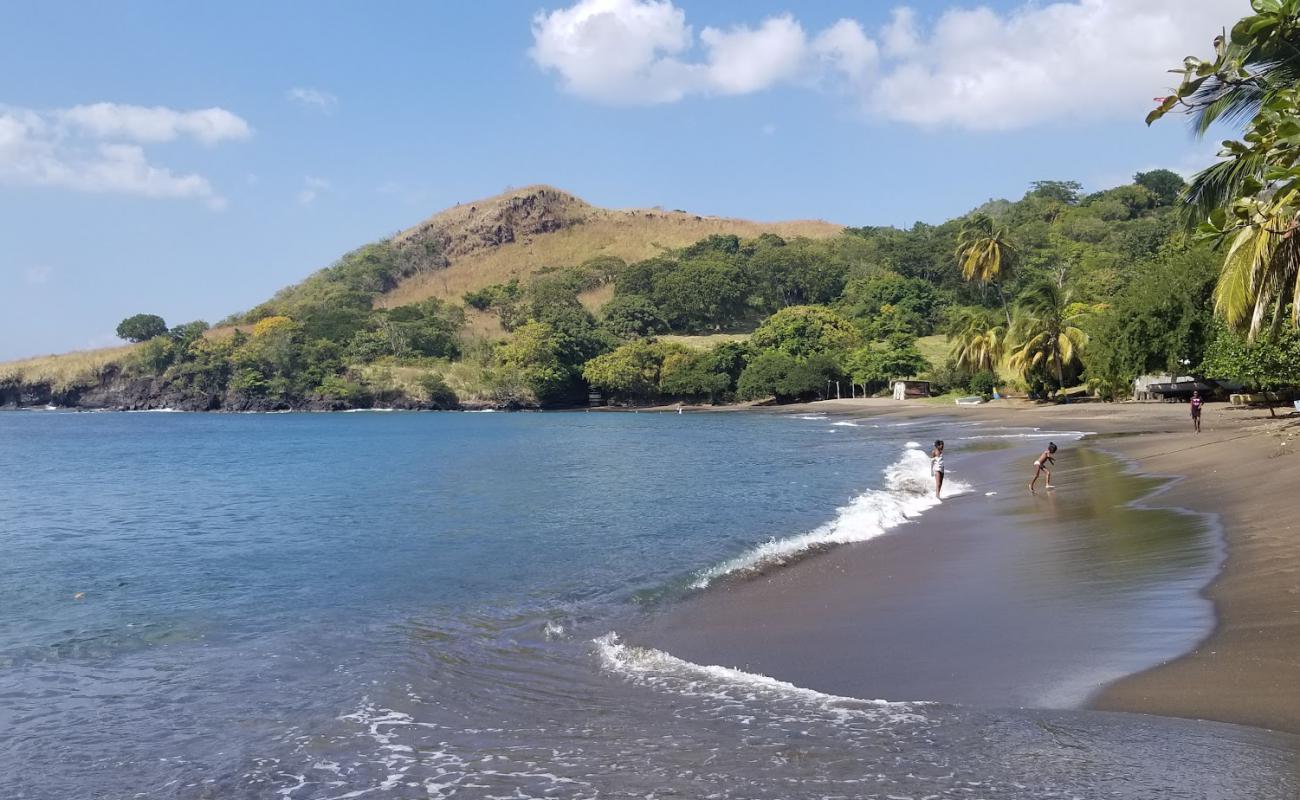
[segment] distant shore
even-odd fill
[[[856,417],[939,418],[1051,430],[1088,431],[1087,446],[1120,456],[1141,474],[1176,478],[1143,504],[1154,507],[1182,508],[1217,516],[1223,527],[1227,557],[1203,595],[1213,603],[1216,623],[1211,634],[1185,654],[1111,683],[1090,699],[1091,708],[1220,721],[1300,734],[1300,603],[1300,531],[1294,518],[1294,481],[1300,463],[1293,451],[1300,446],[1300,419],[1270,417],[1267,411],[1232,409],[1223,404],[1207,404],[1202,435],[1193,434],[1185,404],[1144,403],[1043,406],[1012,402],[963,407],[922,402],[869,399],[827,401],[770,409],[774,413],[821,413]]]

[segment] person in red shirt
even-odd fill
[[[1203,401],[1198,391],[1193,391],[1190,402],[1190,411],[1194,429],[1198,435],[1201,431],[1201,417]]]

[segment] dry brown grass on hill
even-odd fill
[[[594,314],[598,314],[600,309],[614,297],[615,287],[613,283],[608,283],[579,294],[578,298],[581,304],[589,311]]]
[[[379,299],[377,304],[388,308],[432,298],[459,300],[464,293],[515,278],[525,279],[540,268],[572,266],[597,256],[616,256],[632,263],[671,249],[681,248],[714,234],[734,234],[750,239],[768,231],[786,237],[825,238],[839,233],[843,227],[822,221],[761,222],[694,215],[680,211],[599,209],[563,191],[543,186],[534,186],[449,209],[398,235],[394,241],[398,245],[438,240],[450,264],[445,268],[416,274]]]
[[[0,381],[12,379],[28,383],[50,382],[57,390],[85,380],[93,379],[99,371],[109,364],[118,362],[134,349],[137,345],[124,345],[116,347],[71,352],[65,354],[36,357],[0,363]]]
[[[695,349],[706,350],[727,342],[743,343],[749,339],[752,334],[746,333],[717,333],[715,334],[689,335],[663,334],[657,337],[660,341],[679,344]]]

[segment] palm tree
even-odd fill
[[[1292,197],[1288,196],[1266,206],[1257,206],[1251,224],[1237,232],[1227,252],[1215,290],[1215,310],[1232,329],[1246,333],[1252,342],[1266,324],[1275,329],[1285,315],[1289,303],[1292,324],[1300,323],[1300,241],[1297,237],[1300,218]]]
[[[1010,331],[1012,350],[1008,364],[1025,376],[1035,367],[1042,365],[1054,368],[1059,388],[1064,389],[1064,367],[1079,357],[1086,346],[1088,338],[1080,326],[1088,311],[1087,307],[1074,302],[1070,291],[1051,281],[1043,281],[1030,287],[1017,299],[1017,314]]]
[[[990,371],[994,373],[1004,357],[1007,329],[996,316],[996,312],[981,308],[970,308],[961,310],[949,330],[950,353],[957,365],[972,372]]]
[[[1189,111],[1192,131],[1199,138],[1205,136],[1215,123],[1243,125],[1256,116],[1266,101],[1277,92],[1295,87],[1300,81],[1300,42],[1295,17],[1297,10],[1295,0],[1289,0],[1289,8],[1268,14],[1274,23],[1267,35],[1215,37],[1216,60],[1225,67],[1223,75],[1210,75],[1184,102]],[[1267,164],[1258,154],[1242,154],[1216,163],[1196,174],[1184,192],[1186,219],[1191,227],[1205,220],[1214,209],[1226,206],[1239,196],[1247,179],[1262,179]],[[1252,26],[1263,20],[1260,14],[1237,23]]]
[[[981,213],[971,217],[960,231],[956,256],[965,279],[994,284],[1002,301],[1007,324],[1011,325],[1011,314],[1000,283],[1010,274],[1017,256],[1017,248],[1009,237],[1006,228],[998,227],[989,216]]]

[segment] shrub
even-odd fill
[[[459,407],[459,399],[453,390],[449,387],[441,376],[435,373],[429,373],[418,379],[417,383],[423,394],[423,399],[437,407],[447,409]]]
[[[995,374],[989,371],[981,371],[973,376],[968,383],[968,387],[971,392],[985,397],[991,397],[996,387],[997,381]]]

